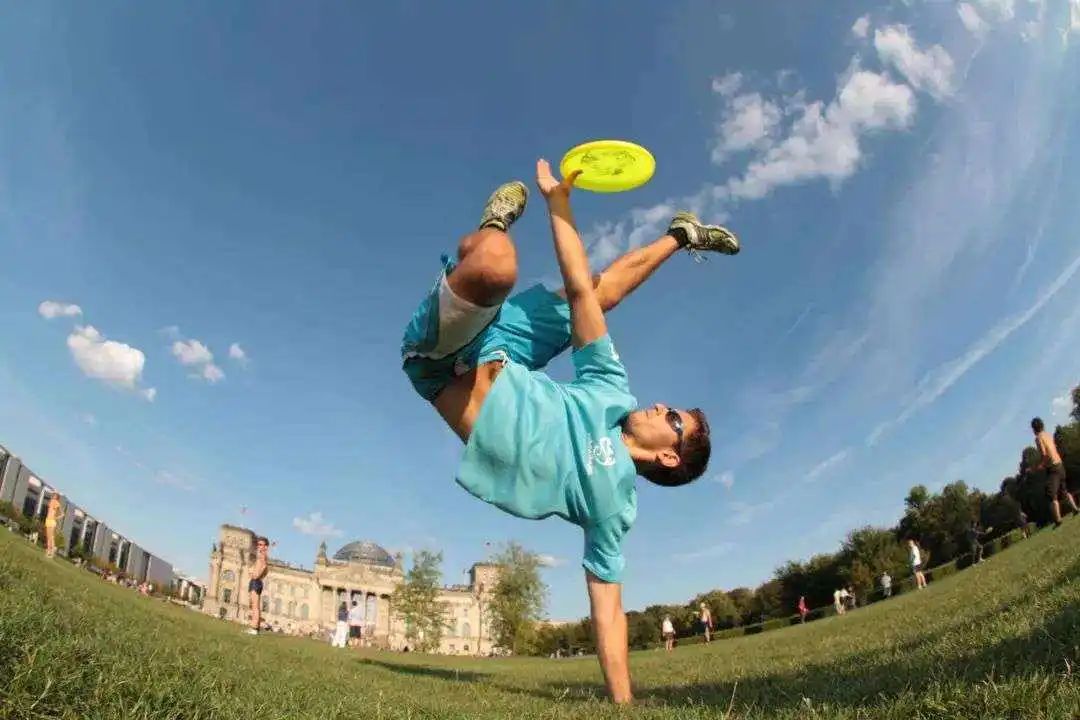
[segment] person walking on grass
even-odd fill
[[[804,624],[810,611],[806,601],[805,596],[800,596],[797,605],[797,609],[800,619],[800,623]]]
[[[59,493],[53,493],[48,501],[44,523],[45,538],[46,546],[46,557],[51,558],[55,557],[56,551],[56,528],[58,523],[62,520],[63,516],[60,497]]]
[[[908,538],[909,561],[913,576],[916,582],[916,587],[920,590],[925,588],[927,584],[925,577],[922,571],[923,563],[922,552],[916,541],[912,538]]]
[[[993,530],[993,527],[983,530],[977,520],[973,520],[967,530],[966,535],[972,557],[972,563],[975,564],[982,562],[984,549],[981,541],[982,537]]]
[[[546,201],[555,252],[564,285],[556,294],[539,285],[509,297],[518,275],[516,247],[507,232],[526,209],[528,189],[517,180],[499,187],[489,199],[477,230],[460,241],[456,259],[443,258],[443,270],[409,322],[402,343],[403,368],[418,394],[430,403],[466,445],[455,481],[474,496],[520,518],[537,520],[556,515],[584,530],[584,570],[598,657],[610,697],[617,703],[631,702],[626,616],[622,608],[623,540],[637,516],[636,475],[664,487],[684,486],[704,473],[710,454],[709,426],[701,409],[681,410],[660,404],[640,408],[630,391],[627,373],[608,333],[606,315],[679,250],[736,254],[740,247],[735,235],[721,226],[703,224],[691,213],[677,212],[663,237],[621,257],[594,277],[571,212],[570,197],[575,174],[557,181],[545,159],[536,165],[536,185]],[[558,384],[541,371],[571,345],[575,381]],[[685,362],[695,355],[682,349],[672,362]]]
[[[250,604],[250,626],[247,631],[248,634],[257,635],[261,624],[261,597],[264,587],[264,579],[268,571],[268,555],[269,541],[266,537],[258,536],[255,541],[254,561],[250,571],[250,578],[248,587]]]
[[[675,630],[670,616],[664,616],[661,629],[664,642],[665,650],[670,653],[673,650],[675,637]]]
[[[1046,430],[1041,418],[1036,417],[1031,420],[1031,428],[1035,436],[1037,448],[1041,457],[1039,464],[1028,471],[1046,470],[1046,493],[1049,499],[1051,515],[1056,527],[1062,525],[1060,500],[1064,500],[1074,514],[1080,513],[1074,498],[1068,490],[1066,482],[1066,475],[1061,457],[1053,437]]]
[[[364,609],[355,598],[348,612],[349,638],[349,646],[355,648],[360,646],[362,637],[362,626],[364,622]]]
[[[713,621],[710,608],[702,601],[699,608],[699,620],[704,636],[706,644],[707,643],[711,642],[711,633],[713,629]]]
[[[846,611],[846,606],[844,600],[844,593],[847,591],[843,589],[836,589],[833,594],[834,600],[834,608],[837,615],[843,615]]]

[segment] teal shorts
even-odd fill
[[[502,359],[521,364],[532,370],[541,369],[570,346],[571,330],[569,305],[564,298],[537,284],[509,298],[498,308],[477,308],[456,297],[448,296],[446,281],[456,266],[456,260],[443,255],[443,270],[435,284],[414,313],[406,328],[402,343],[403,368],[417,392],[430,403],[451,380],[486,362]],[[455,339],[449,348],[443,340]]]

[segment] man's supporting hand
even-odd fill
[[[617,583],[607,583],[586,570],[586,580],[590,600],[591,612],[599,661],[604,675],[608,692],[612,700],[619,705],[632,702],[632,695],[628,662],[628,638],[626,617],[621,604],[621,585]]]

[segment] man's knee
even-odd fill
[[[449,282],[454,292],[478,305],[494,305],[505,299],[517,281],[517,264],[516,251],[508,235],[493,229],[485,229],[464,238],[459,247],[459,267],[450,275]]]

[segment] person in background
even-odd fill
[[[354,599],[348,613],[349,637],[348,643],[350,647],[360,647],[362,636],[362,627],[364,620],[364,608],[360,606],[358,601]]]
[[[248,589],[250,601],[250,626],[246,633],[253,635],[258,635],[261,620],[261,595],[263,591],[263,581],[268,571],[268,555],[269,541],[266,537],[258,536],[255,541],[254,563],[251,569]]]
[[[1074,514],[1080,513],[1074,498],[1068,491],[1066,483],[1066,476],[1062,460],[1053,437],[1046,431],[1043,421],[1037,417],[1031,420],[1031,427],[1036,439],[1036,445],[1041,457],[1040,463],[1029,470],[1034,471],[1045,469],[1047,474],[1046,480],[1047,484],[1046,491],[1050,501],[1051,516],[1057,528],[1061,525],[1061,513],[1059,499],[1064,499]]]
[[[674,646],[675,632],[670,616],[664,616],[662,623],[662,635],[664,642],[666,651],[671,652]]]
[[[711,632],[713,628],[713,622],[711,612],[706,603],[702,602],[701,601],[699,609],[700,612],[699,619],[704,635],[706,643],[711,642]]]
[[[887,598],[891,597],[892,591],[892,579],[888,572],[884,571],[881,576],[880,581],[883,598]]]
[[[918,590],[925,589],[927,583],[924,575],[922,571],[923,562],[921,549],[913,538],[909,538],[908,542],[909,554],[909,562],[916,584]]]
[[[797,605],[797,611],[800,617],[800,622],[804,624],[809,613],[809,609],[804,596],[800,596]]]
[[[857,605],[857,601],[853,586],[848,586],[845,590],[846,595],[845,598],[845,602],[847,606],[847,609],[855,609]]]
[[[977,520],[973,520],[967,530],[966,535],[973,561],[973,564],[982,562],[983,556],[983,546],[981,542],[982,537],[993,529],[992,527],[983,530]]]
[[[844,593],[846,593],[846,589],[836,589],[833,594],[834,600],[834,608],[837,615],[843,615],[846,611],[844,600]]]
[[[51,558],[55,557],[56,549],[55,534],[56,536],[56,527],[63,516],[61,509],[60,493],[53,493],[48,502],[46,515],[44,523],[46,548],[46,557]]]
[[[331,646],[337,648],[345,648],[348,638],[348,624],[349,612],[346,602],[341,602],[337,612],[337,619],[335,629],[332,637]]]

